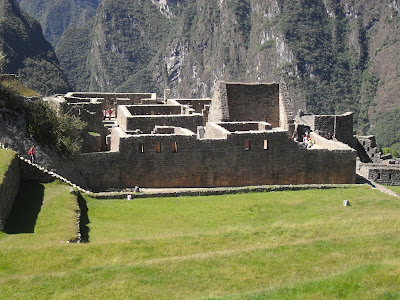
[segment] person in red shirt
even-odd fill
[[[31,162],[34,163],[35,157],[35,146],[33,145],[28,152],[28,153],[30,157]]]

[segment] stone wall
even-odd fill
[[[141,99],[156,99],[156,93],[101,93],[81,92],[70,92],[65,95],[65,99],[70,102],[80,102],[85,100],[86,98],[88,102],[91,99],[98,99],[98,101],[102,101],[103,98],[106,101],[115,101],[119,98],[124,99],[129,99],[131,104],[136,104],[141,103]]]
[[[371,135],[369,136],[356,136],[357,144],[357,149],[359,153],[359,157],[361,158],[363,157],[362,161],[365,162],[378,162],[380,159],[380,157],[377,146],[375,136]]]
[[[129,106],[120,106],[118,109],[118,114],[117,121],[120,127],[126,132],[131,132],[140,129],[144,133],[151,133],[155,126],[166,126],[183,127],[188,129],[194,132],[197,132],[197,127],[203,125],[203,118],[201,114],[181,115],[136,115],[138,116],[132,115],[129,111]]]
[[[173,101],[182,105],[190,105],[194,109],[196,113],[200,113],[201,114],[206,105],[210,105],[211,103],[211,99],[169,99],[168,102]]]
[[[132,116],[137,115],[177,115],[182,114],[182,106],[178,105],[128,105],[130,106],[126,106],[128,110]]]
[[[270,123],[274,127],[279,127],[279,84],[227,84],[227,94],[229,109],[229,117],[230,121],[265,121]]]
[[[230,120],[229,113],[229,109],[227,95],[227,86],[226,82],[218,81],[215,86],[214,88],[214,92],[210,109],[208,119],[211,122],[221,122],[228,121]]]
[[[260,133],[253,133],[227,134],[227,139],[197,139],[195,135],[139,135],[121,139],[118,152],[84,154],[80,156],[78,164],[80,171],[90,187],[95,190],[103,190],[107,188],[120,188],[137,186],[146,187],[207,187],[276,184],[355,183],[355,151],[343,149],[306,149],[289,138],[286,131],[277,130]]]
[[[329,133],[338,140],[348,145],[353,148],[356,148],[356,141],[353,135],[353,113],[349,112],[342,115],[314,115],[314,125],[312,129],[321,135],[324,136]]]
[[[400,166],[396,165],[390,166],[392,165],[374,164],[360,164],[360,172],[363,176],[380,184],[386,185],[399,186],[400,184]]]
[[[287,87],[285,83],[281,82],[279,85],[279,91],[280,89],[279,98],[279,127],[283,129],[288,130],[290,135],[292,135],[295,128],[294,125],[294,121],[295,115],[293,107],[293,103],[290,97],[289,96]]]
[[[16,196],[18,192],[20,180],[19,158],[15,155],[10,164],[9,167],[4,176],[2,183],[0,183],[0,230],[4,230],[4,227],[7,219],[10,213]]]
[[[346,144],[355,149],[356,147],[356,139],[354,138],[353,125],[353,112],[349,112],[342,115],[340,115],[336,116],[336,128],[335,135],[338,140]]]
[[[82,152],[97,152],[101,151],[104,139],[101,134],[97,133],[92,135],[87,132],[86,132],[83,137]]]
[[[253,131],[264,130],[268,130],[272,129],[272,127],[269,123],[265,122],[225,122],[223,123],[218,123],[218,125],[226,129],[231,132],[244,131]]]

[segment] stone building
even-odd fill
[[[352,115],[330,119],[335,121],[335,135],[344,141],[326,139],[315,130],[310,133],[313,146],[309,148],[291,138],[296,125],[293,121],[293,113],[282,95],[279,84],[251,84],[218,82],[212,99],[157,99],[156,94],[127,94],[71,93],[59,98],[54,97],[50,100],[59,104],[65,110],[72,110],[88,122],[90,131],[96,131],[99,135],[90,142],[92,150],[79,156],[77,160],[77,165],[88,186],[95,191],[138,186],[145,187],[206,187],[284,184],[355,183],[355,173],[356,151],[346,144],[352,142],[347,140],[347,132],[352,132]],[[112,107],[113,112],[111,120],[103,120],[102,110]],[[343,128],[337,125],[347,123],[351,128]],[[330,124],[329,120],[323,124]]]
[[[382,155],[382,153],[378,152],[376,143],[375,136],[372,135],[368,136],[356,136],[357,142],[357,151],[360,159],[357,163],[357,172],[367,179],[381,184],[390,185],[400,185],[400,159],[395,159],[390,155]]]

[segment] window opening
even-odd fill
[[[173,153],[177,153],[178,151],[178,149],[177,142],[174,142],[173,145]]]
[[[264,140],[264,150],[268,150],[269,149],[268,146],[268,140]]]
[[[246,140],[245,146],[245,150],[247,151],[251,150],[251,144],[250,140]]]
[[[138,152],[140,153],[144,153],[144,144],[140,143],[139,143]]]
[[[381,174],[379,173],[378,172],[377,179],[381,179]]]
[[[159,142],[157,142],[156,147],[156,153],[161,153],[161,143]]]

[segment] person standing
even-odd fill
[[[35,146],[33,145],[28,152],[28,155],[29,153],[31,163],[34,163],[35,157]]]

